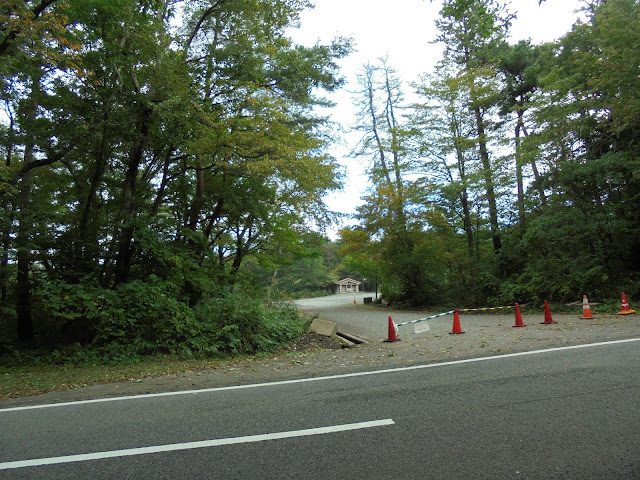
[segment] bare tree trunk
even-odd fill
[[[386,161],[385,151],[378,129],[378,121],[375,106],[375,95],[373,81],[374,70],[373,67],[367,66],[365,71],[367,84],[366,86],[367,90],[368,112],[370,116],[372,124],[371,125],[371,132],[375,140],[382,173],[387,183],[391,186],[392,182],[389,174],[389,170]]]
[[[391,149],[393,156],[393,165],[395,177],[396,190],[398,194],[401,194],[403,188],[400,161],[398,131],[398,125],[395,116],[394,104],[395,104],[393,89],[390,78],[390,72],[385,63],[385,87],[387,95],[386,110],[387,125],[391,139]]]
[[[518,110],[518,120],[515,129],[515,163],[518,199],[517,203],[518,207],[518,214],[520,230],[520,234],[523,235],[526,227],[525,222],[524,191],[522,167],[521,156],[520,137],[520,133],[522,126],[522,112]]]
[[[481,110],[479,106],[475,106],[474,111],[478,133],[479,150],[485,184],[486,194],[489,207],[490,225],[494,250],[495,253],[502,247],[499,229],[497,204],[492,173],[491,164],[487,148],[485,128]]]
[[[540,181],[540,176],[535,159],[533,157],[530,162],[534,176],[535,184],[539,194],[542,206],[546,206],[547,200],[545,192],[543,187]],[[528,133],[526,128],[524,124],[520,127],[525,137],[527,137]]]
[[[396,118],[395,109],[399,101],[399,93],[400,87],[397,79],[392,76],[393,72],[383,59],[383,65],[385,80],[384,86],[386,94],[386,98],[385,115],[387,131],[390,138],[390,148],[393,160],[393,168],[394,184],[390,181],[391,173],[386,171],[386,176],[393,193],[393,209],[395,216],[394,229],[396,235],[408,251],[412,251],[414,247],[414,243],[408,234],[407,223],[407,217],[405,207],[405,194],[402,173],[399,131],[399,125]]]

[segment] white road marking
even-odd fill
[[[523,356],[543,354],[562,351],[628,343],[640,341],[640,338],[627,339],[553,348],[538,350],[459,360],[386,369],[316,377],[251,384],[178,391],[104,398],[38,405],[33,405],[0,409],[0,414],[18,411],[39,409],[121,401],[185,395],[194,395],[215,392],[277,386],[356,377],[400,372],[457,365],[510,358]]]
[[[103,459],[186,450],[265,441],[325,434],[393,425],[395,422],[391,419],[380,420],[299,430],[247,436],[182,443],[135,448],[56,457],[32,459],[0,463],[0,470],[16,469],[20,468],[44,466],[58,464],[89,461]]]

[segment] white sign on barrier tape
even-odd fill
[[[414,329],[414,331],[416,334],[430,331],[430,328],[428,322],[424,321],[425,322],[416,323]]]

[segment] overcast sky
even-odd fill
[[[316,8],[302,13],[301,27],[288,33],[297,43],[309,46],[317,42],[328,43],[335,37],[341,36],[354,38],[356,51],[340,63],[347,81],[346,88],[330,97],[337,105],[332,111],[332,119],[342,124],[346,128],[353,124],[355,110],[350,92],[356,90],[356,76],[366,62],[374,63],[378,58],[387,56],[389,65],[397,71],[404,83],[405,95],[411,92],[410,82],[418,80],[419,74],[430,73],[441,56],[441,47],[431,43],[437,33],[435,23],[442,1],[410,0],[315,0]],[[513,41],[529,38],[535,43],[555,40],[569,31],[577,17],[575,10],[579,8],[580,0],[548,0],[539,6],[537,0],[511,0],[510,10],[517,13],[517,20],[512,24],[511,37]],[[363,172],[365,168],[361,160],[349,158],[348,153],[357,137],[345,136],[346,145],[333,147],[331,151],[346,171],[348,180],[344,191],[328,196],[326,202],[332,210],[353,214],[367,185]]]

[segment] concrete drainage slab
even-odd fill
[[[340,339],[346,343],[353,345],[365,344],[368,343],[368,340],[364,338],[351,333],[339,330],[335,333]]]

